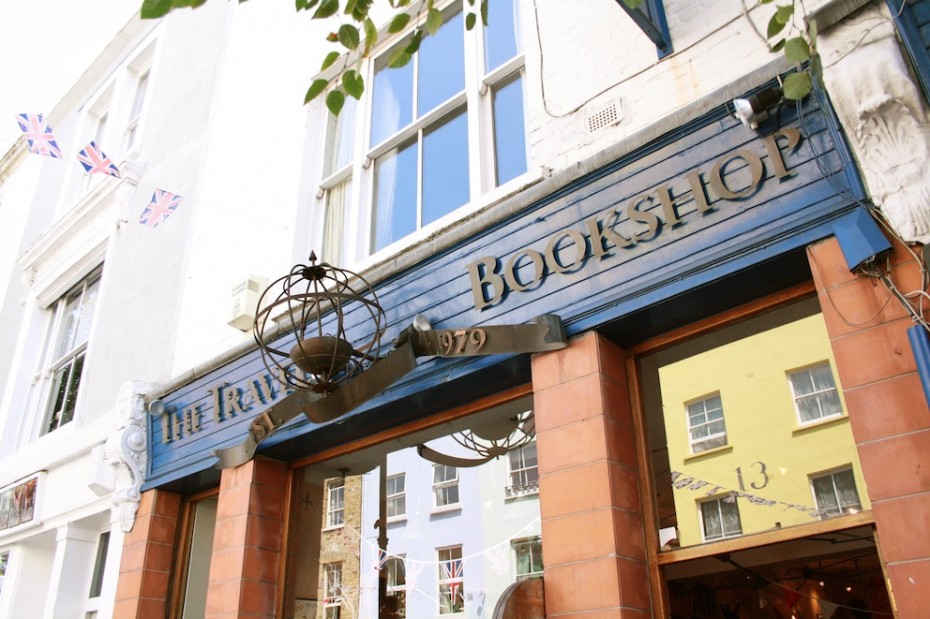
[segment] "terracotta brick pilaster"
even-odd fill
[[[158,490],[150,490],[142,495],[133,530],[125,535],[113,615],[115,619],[138,619],[158,618],[166,616],[166,606],[177,531],[179,525],[180,495]]]
[[[885,286],[870,278],[850,274],[835,238],[809,247],[809,258],[844,392],[851,425],[876,523],[883,561],[900,617],[924,617],[930,605],[930,469],[927,462],[930,451],[930,417],[906,331],[914,322]],[[892,279],[900,290],[908,292],[922,288],[919,268],[912,255],[898,244],[892,260]]]
[[[624,619],[652,617],[647,569],[643,521],[624,351],[593,332],[571,342],[567,349],[533,356],[532,366],[540,478],[540,504],[544,544],[546,616]]]
[[[206,607],[206,617],[215,619],[242,618],[271,618],[275,616],[276,599],[278,588],[278,568],[283,550],[283,530],[287,488],[287,471],[285,463],[258,456],[251,461],[234,469],[225,469],[222,474],[218,500],[217,517]]]

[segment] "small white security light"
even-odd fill
[[[735,117],[741,122],[754,130],[758,128],[759,124],[769,118],[769,112],[783,101],[783,90],[778,87],[768,87],[746,98],[737,98],[732,101]]]

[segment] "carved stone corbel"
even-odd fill
[[[872,199],[901,238],[908,242],[927,243],[930,239],[930,131],[927,106],[911,75],[896,38],[894,23],[882,6],[873,4],[854,14],[819,36],[818,45],[824,68],[824,81],[840,120],[848,137]]]
[[[129,532],[133,527],[141,496],[141,489],[147,464],[147,449],[144,394],[152,389],[154,385],[137,381],[130,381],[123,385],[117,398],[118,424],[119,429],[107,439],[105,448],[107,461],[114,468],[115,478],[115,486],[112,498],[114,515],[123,532]]]

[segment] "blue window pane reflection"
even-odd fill
[[[493,105],[494,115],[494,131],[497,185],[502,184],[526,172],[527,168],[523,106],[522,79],[518,78],[496,89],[494,93]]]
[[[516,7],[517,0],[496,0],[488,3],[488,20],[485,31],[485,52],[486,72],[490,72],[515,56],[521,47],[517,30]]]
[[[443,24],[436,34],[423,39],[419,52],[418,95],[418,116],[422,116],[464,89],[465,80],[464,69],[464,34],[462,14],[458,13]]]
[[[410,123],[412,118],[413,62],[399,68],[379,67],[374,75],[371,127],[371,146],[376,145]]]
[[[459,114],[425,135],[423,142],[423,225],[432,222],[467,202],[469,198],[469,169],[467,135],[467,117],[464,109]]]
[[[377,251],[416,230],[417,226],[417,144],[413,143],[396,150],[392,151],[375,161],[375,180],[372,222],[373,229],[372,240],[372,251]]]

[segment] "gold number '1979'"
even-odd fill
[[[468,353],[473,354],[478,353],[484,346],[487,340],[487,334],[484,329],[478,328],[473,329],[464,329],[453,331],[443,331],[439,333],[439,344],[444,355],[460,354],[464,354]]]

